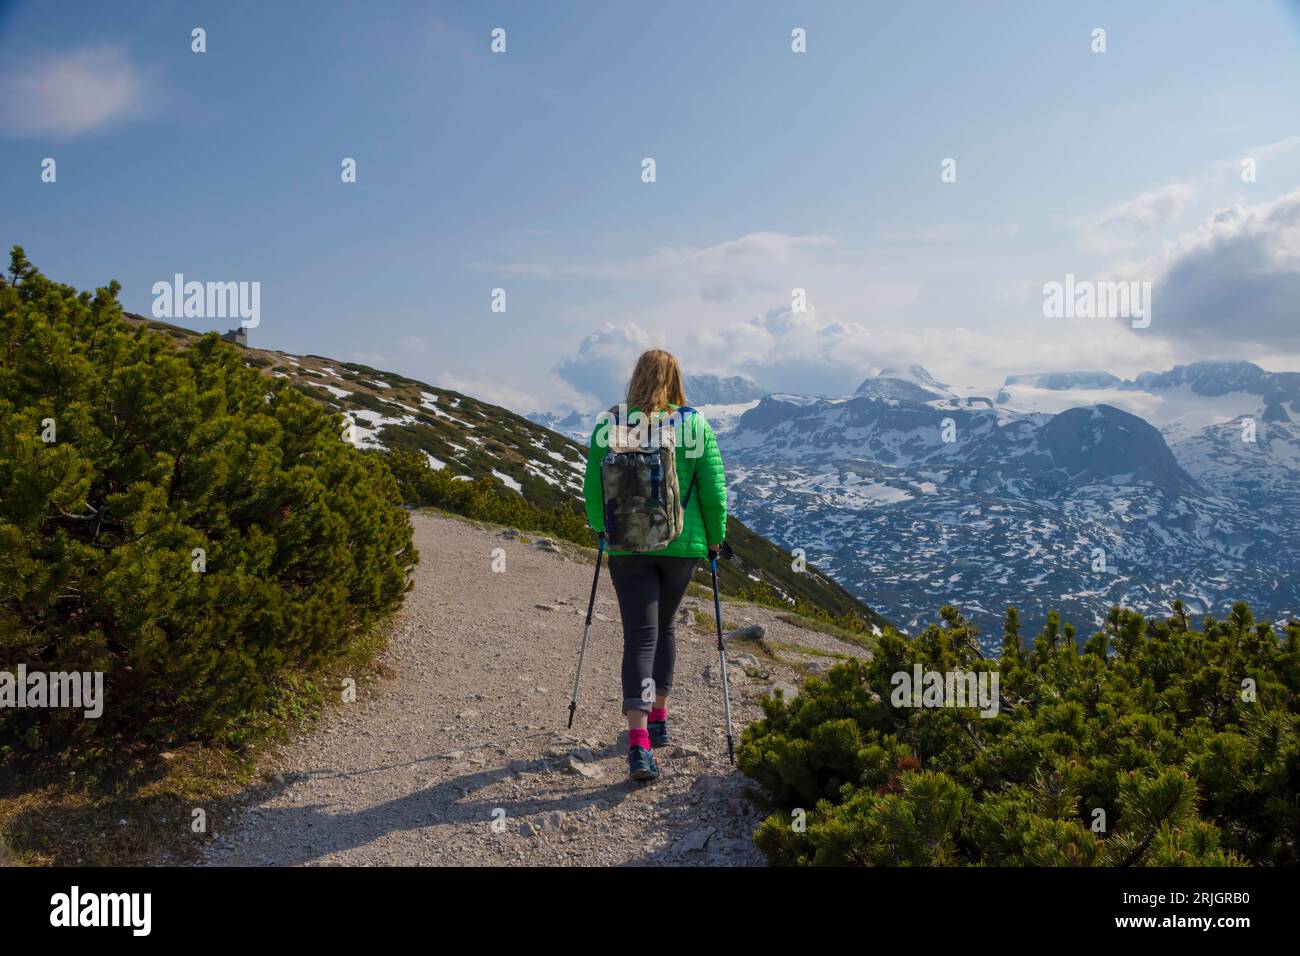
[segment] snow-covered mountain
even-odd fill
[[[1158,373],[1146,372],[1129,381],[1101,372],[1075,372],[1009,376],[995,398],[999,405],[1018,412],[1056,412],[1079,405],[1108,403],[1140,416],[1159,428],[1172,441],[1197,434],[1206,427],[1249,417],[1284,422],[1287,403],[1300,403],[1300,372],[1271,373],[1250,362],[1199,362]]]
[[[1042,622],[1050,608],[1087,631],[1114,602],[1159,614],[1178,597],[1194,612],[1224,614],[1235,599],[1247,599],[1261,618],[1300,614],[1300,372],[1273,373],[1247,362],[1206,362],[1140,375],[1131,380],[1095,370],[1009,376],[993,399],[956,391],[919,366],[884,370],[865,379],[852,396],[833,398],[773,393],[742,401],[702,402],[745,395],[742,385],[722,379],[693,384],[689,398],[712,423],[728,465],[732,506],[744,521],[785,548],[803,548],[808,558],[905,628],[920,628],[946,603],[958,604],[995,639],[1007,604],[1018,606],[1028,627]],[[593,414],[531,418],[584,442]]]
[[[753,380],[745,376],[720,377],[713,374],[685,375],[683,383],[688,403],[693,406],[708,405],[733,405],[755,401],[761,398],[767,392],[755,384]]]
[[[938,382],[921,366],[914,365],[905,370],[886,368],[873,377],[865,379],[854,395],[885,399],[896,399],[925,402],[938,398],[948,398],[955,397],[946,385]]]
[[[594,410],[588,413],[575,411],[565,414],[546,412],[533,412],[523,416],[533,422],[584,444],[589,440],[598,410]]]
[[[756,529],[788,548],[804,548],[808,557],[904,626],[922,627],[944,602],[958,604],[994,635],[1007,604],[1019,606],[1027,623],[1041,622],[1053,607],[1086,631],[1116,602],[1157,614],[1179,597],[1195,612],[1224,613],[1235,599],[1248,599],[1261,618],[1300,612],[1300,373],[1269,373],[1249,363],[1199,363],[1126,381],[1100,371],[1009,377],[997,398],[959,397],[919,366],[869,377],[851,397],[831,399],[770,395],[721,430],[736,512]]]
[[[728,430],[740,415],[752,408],[767,393],[746,376],[721,377],[715,374],[685,375],[683,383],[688,403],[706,416],[716,430]],[[588,441],[597,416],[603,408],[593,408],[585,411],[576,411],[565,414],[550,412],[533,412],[526,415],[529,420],[583,443]]]

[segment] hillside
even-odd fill
[[[246,362],[272,376],[284,378],[305,395],[345,416],[352,425],[347,438],[360,449],[420,451],[435,469],[451,469],[457,479],[475,480],[489,475],[503,491],[519,493],[531,504],[546,510],[558,504],[579,509],[586,456],[585,446],[508,410],[462,394],[368,366],[321,357],[242,347]],[[736,556],[731,562],[720,562],[720,585],[726,594],[765,584],[777,596],[788,600],[801,599],[835,617],[851,612],[879,629],[888,625],[887,620],[810,564],[800,573],[791,568],[793,557],[733,518],[729,519],[727,536]],[[200,333],[130,313],[127,319],[167,333],[183,348],[199,338]],[[700,584],[709,581],[706,569],[696,573]]]

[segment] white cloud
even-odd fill
[[[1175,182],[1142,194],[1095,215],[1086,217],[1078,223],[1080,230],[1080,245],[1087,251],[1111,252],[1129,248],[1150,237],[1156,230],[1182,211],[1195,192],[1188,184]]]
[[[814,310],[796,316],[785,306],[745,323],[738,323],[716,333],[702,333],[692,354],[727,370],[748,373],[759,385],[773,390],[828,395],[847,394],[882,368],[923,365],[942,380],[989,391],[1007,375],[1025,369],[1070,370],[1082,367],[1126,368],[1136,372],[1135,362],[1162,367],[1168,355],[1168,344],[1139,341],[1130,330],[1091,320],[1060,322],[1035,316],[984,332],[957,325],[877,329],[855,322],[820,318]]]
[[[1217,212],[1205,224],[1173,241],[1164,251],[1142,262],[1118,268],[1116,278],[1153,281],[1153,318],[1148,333],[1202,349],[1213,348],[1220,356],[1240,355],[1263,348],[1294,353],[1300,340],[1300,189],[1274,200],[1246,207],[1238,203]]]
[[[1168,368],[1176,356],[1167,341],[1141,337],[1106,320],[1050,320],[1037,316],[992,333],[960,327],[873,329],[860,323],[820,317],[815,309],[795,314],[785,304],[751,319],[675,335],[669,343],[634,324],[606,325],[582,341],[576,356],[561,361],[554,372],[581,395],[590,396],[571,405],[544,403],[543,408],[592,410],[613,403],[621,394],[636,358],[645,348],[666,347],[680,358],[684,373],[744,374],[767,390],[833,396],[851,393],[864,379],[883,368],[922,364],[942,380],[973,387],[992,397],[1006,375],[1019,372],[1105,368],[1127,376],[1149,368]]]
[[[9,136],[72,136],[94,130],[137,112],[144,94],[144,86],[138,71],[120,46],[97,46],[48,57],[23,64],[11,63],[0,77],[0,129]]]
[[[555,368],[555,375],[569,386],[576,395],[583,397],[576,407],[585,408],[603,407],[612,403],[624,390],[637,357],[646,350],[662,344],[634,323],[618,326],[606,322],[602,327],[582,340],[576,355],[561,360]]]
[[[572,407],[590,410],[616,401],[639,352],[661,346],[679,355],[685,373],[745,374],[766,389],[828,395],[845,395],[882,366],[923,365],[942,380],[992,395],[1007,374],[1102,368],[1124,377],[1206,357],[1260,359],[1300,351],[1300,193],[1271,203],[1226,209],[1202,228],[1172,241],[1160,255],[1095,277],[1156,280],[1153,328],[1142,330],[1107,319],[1049,319],[1042,314],[1041,283],[1017,276],[1017,259],[983,250],[960,256],[846,249],[823,237],[757,233],[709,246],[664,248],[644,257],[592,266],[538,269],[532,273],[649,281],[657,285],[571,310],[567,325],[597,329],[552,371],[578,397]],[[1223,192],[1206,174],[1153,190],[1088,219],[1097,243],[1111,249],[1136,246],[1146,255],[1196,200],[1200,205]],[[809,311],[795,314],[788,303],[792,285],[809,289]],[[1275,157],[1293,147],[1285,140],[1254,152]],[[560,402],[544,399],[539,407],[562,410]],[[603,321],[603,315],[618,315],[618,325]]]
[[[1075,220],[1080,248],[1088,252],[1108,253],[1129,252],[1150,244],[1160,229],[1185,211],[1195,201],[1203,211],[1230,200],[1243,185],[1241,178],[1243,160],[1252,159],[1256,165],[1256,177],[1266,177],[1274,163],[1300,146],[1300,135],[1291,135],[1276,141],[1244,148],[1239,154],[1212,162],[1200,172],[1119,203],[1104,211]]]

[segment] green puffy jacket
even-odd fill
[[[726,484],[723,463],[713,432],[706,419],[696,413],[688,418],[698,418],[698,423],[691,426],[702,441],[702,448],[684,448],[683,423],[676,426],[676,462],[679,487],[684,500],[693,477],[695,482],[689,503],[684,504],[683,532],[666,547],[658,551],[642,553],[681,557],[706,557],[709,546],[718,547],[725,537],[727,510]],[[604,514],[600,467],[604,454],[606,422],[601,421],[591,435],[584,485],[585,504],[589,525],[600,534],[604,532]],[[614,555],[639,553],[611,550],[607,553]],[[638,409],[628,409],[629,416]],[[679,406],[669,406],[674,412]]]

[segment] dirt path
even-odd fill
[[[574,730],[564,729],[592,569],[575,550],[552,551],[455,519],[418,513],[412,516],[421,557],[414,589],[396,620],[384,662],[392,677],[360,685],[357,702],[334,708],[268,761],[266,785],[251,795],[236,831],[215,835],[204,861],[223,865],[479,865],[762,864],[750,838],[760,818],[741,794],[746,779],[727,765],[711,601],[686,598],[699,617],[694,626],[680,626],[677,672],[669,717],[675,742],[656,753],[663,776],[651,785],[626,780],[626,730],[619,712],[621,639],[615,595],[603,571]],[[734,722],[737,730],[762,714],[756,700],[775,680],[797,688],[808,660],[816,670],[838,655],[864,655],[856,646],[782,622],[768,609],[723,603],[724,630],[761,623],[765,641],[729,641]],[[504,550],[505,572],[491,570],[495,548]]]

